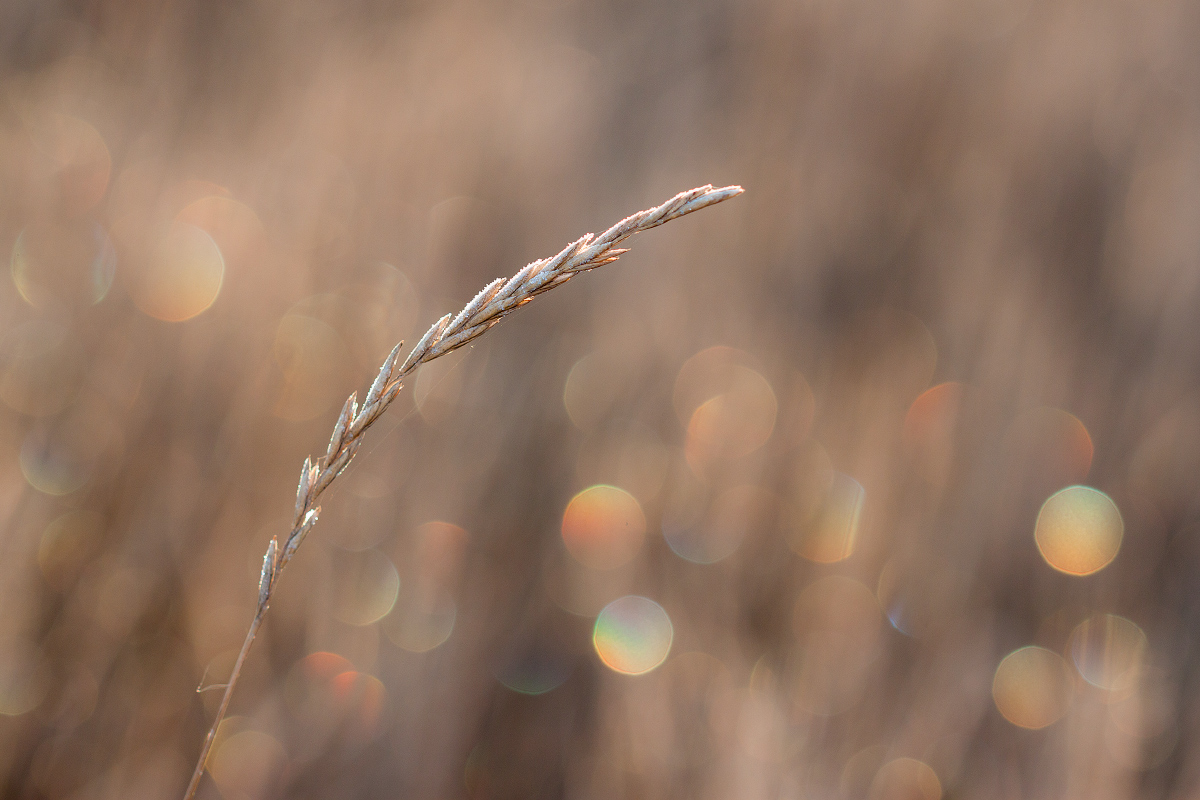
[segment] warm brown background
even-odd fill
[[[220,692],[194,689],[223,681],[253,610],[261,552],[284,528],[302,458],[323,450],[341,399],[366,385],[389,346],[460,306],[485,282],[692,185],[741,183],[746,195],[634,239],[630,255],[531,304],[468,351],[422,373],[380,424],[353,469],[325,496],[323,519],[287,573],[238,691],[202,797],[603,798],[1188,798],[1200,791],[1197,693],[1200,547],[1200,12],[1187,0],[770,0],[610,3],[197,0],[102,3],[13,0],[0,4],[0,250],[12,258],[0,295],[0,796],[28,798],[166,798],[180,795]],[[1051,492],[1075,482],[1103,489],[1122,511],[1126,536],[1115,562],[1088,578],[1053,571],[1034,547],[1034,517]],[[564,550],[560,520],[571,497],[596,482],[627,489],[644,510],[648,534],[625,566],[589,571]],[[630,592],[657,600],[675,624],[670,660],[644,677],[615,674],[591,649],[592,613]],[[793,550],[845,480],[866,490],[851,557],[820,565]],[[1005,720],[991,692],[1003,656],[1031,643],[1061,655],[1061,675],[1016,676],[1014,701],[1057,722],[1033,731]],[[664,523],[746,534],[735,554],[708,566],[680,559],[661,536]],[[421,604],[458,612],[450,639],[423,655],[404,649],[403,612]],[[217,300],[159,273],[174,258],[185,277],[224,265]],[[692,411],[715,395],[726,410],[698,423]],[[1112,678],[1104,689],[1082,679],[1089,663]],[[380,623],[396,575],[400,602]]]

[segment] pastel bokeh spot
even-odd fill
[[[651,671],[662,663],[669,653],[674,633],[670,618],[660,605],[644,597],[630,595],[616,600],[603,609],[597,618],[593,634],[593,644],[600,658],[606,666],[617,672],[630,675],[639,675]]]

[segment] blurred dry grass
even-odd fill
[[[181,792],[219,692],[193,689],[222,682],[253,610],[263,547],[286,527],[299,463],[322,449],[342,398],[364,388],[390,346],[464,303],[480,285],[684,187],[741,183],[747,196],[649,235],[625,260],[533,304],[470,350],[422,370],[325,504],[321,524],[284,579],[211,763],[202,797],[1016,797],[1190,797],[1200,777],[1196,703],[1200,486],[1200,143],[1195,4],[1008,0],[761,3],[10,3],[0,6],[0,241],[11,263],[0,300],[0,794],[25,798],[174,796]],[[592,641],[596,613],[625,594],[660,603],[674,630],[667,661],[640,677],[609,668],[654,662],[657,629],[639,604]],[[1076,537],[1058,540],[1042,504],[1054,494]],[[1113,540],[1107,497],[1124,521],[1119,553],[1103,564]]]

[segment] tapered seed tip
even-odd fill
[[[698,193],[683,205],[688,209],[682,213],[688,213],[719,203],[743,193],[744,189],[740,186],[733,185],[716,189],[706,186],[691,190]]]

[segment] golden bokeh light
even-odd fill
[[[319,651],[310,654],[299,660],[293,668],[294,674],[299,678],[309,680],[330,681],[338,675],[354,669],[353,663],[345,657],[337,653],[326,651]]]
[[[902,429],[902,438],[907,448],[915,459],[917,468],[923,476],[936,485],[943,485],[948,479],[954,456],[956,433],[963,404],[964,386],[956,382],[947,382],[935,386],[923,392],[914,400],[906,414]]]
[[[868,679],[870,666],[877,658],[883,619],[874,594],[862,583],[849,577],[833,575],[822,578],[805,588],[796,601],[793,616],[794,646],[791,692],[794,702],[806,712],[819,715],[835,714],[850,708],[859,700]]]
[[[175,221],[193,226],[204,231],[213,239],[226,263],[244,263],[261,244],[265,236],[264,225],[253,210],[245,204],[225,194],[209,194],[192,201],[176,214]]]
[[[1123,536],[1124,524],[1119,510],[1109,496],[1098,490],[1084,486],[1070,486],[1057,492],[1045,501],[1037,517],[1034,536],[1039,551],[1049,565],[1060,572],[1078,576],[1086,576],[1099,571],[1113,561],[1119,551]]]
[[[742,367],[753,368],[754,360],[749,354],[735,348],[724,346],[713,346],[696,353],[681,366],[674,383],[672,400],[675,411],[680,422],[686,427],[697,408],[706,401],[727,392],[735,381],[738,369]]]
[[[117,265],[116,249],[106,230],[100,224],[87,220],[37,222],[28,225],[19,234],[13,247],[10,264],[13,282],[24,301],[37,308],[70,307],[92,305],[104,299],[113,283]]]
[[[955,382],[946,382],[927,389],[914,400],[905,416],[902,432],[904,440],[911,445],[920,446],[952,436],[961,404],[964,388],[962,384]]]
[[[191,224],[175,221],[152,232],[143,258],[138,264],[139,269],[131,276],[129,290],[136,306],[144,313],[156,319],[171,322],[182,322],[197,316],[209,308],[217,299],[224,279],[225,263],[219,247],[207,232]]]
[[[937,343],[927,325],[911,312],[887,305],[860,308],[841,329],[832,381],[824,393],[825,404],[853,404],[858,410],[857,418],[864,414],[902,414],[915,398],[930,386],[938,361]]]
[[[788,477],[781,499],[787,503],[788,526],[805,525],[815,518],[825,502],[834,479],[835,472],[831,458],[825,448],[817,442],[809,440],[790,455],[785,473]]]
[[[1078,673],[1089,684],[1120,697],[1136,687],[1148,646],[1146,636],[1138,625],[1126,618],[1110,614],[1097,614],[1080,623],[1071,633],[1068,643],[1068,651]]]
[[[320,651],[308,655],[296,662],[288,674],[283,686],[283,698],[292,716],[301,723],[305,735],[318,739],[335,732],[362,741],[372,738],[379,732],[386,718],[388,695],[386,688],[377,677],[356,669],[351,661],[336,652]]]
[[[997,708],[1003,717],[1016,726],[1029,729],[1041,729],[1054,723],[1065,714],[1071,701],[1071,682],[1066,662],[1056,653],[1041,647],[1031,645],[1017,649],[1003,658],[995,671],[992,686],[992,697]]]
[[[669,654],[674,634],[673,626],[665,610],[657,603],[644,597],[632,595],[616,600],[606,606],[597,617],[593,632],[593,645],[602,662],[615,672],[630,675],[639,675],[651,671],[664,662]]]
[[[349,670],[337,674],[329,683],[329,688],[332,694],[334,701],[342,712],[349,729],[347,733],[360,740],[372,738],[379,731],[382,721],[388,698],[386,688],[378,678],[368,673]]]
[[[913,758],[903,757],[886,762],[879,770],[872,781],[868,795],[868,800],[939,800],[942,796],[942,785],[936,773],[928,764]]]
[[[818,563],[834,563],[850,557],[854,551],[858,536],[863,505],[865,501],[865,490],[856,480],[840,472],[833,472],[816,508],[794,509],[788,531],[788,543],[794,551],[805,558]]]
[[[607,485],[597,485],[579,492],[568,504],[563,516],[561,529],[563,541],[571,555],[582,564],[596,570],[614,569],[631,561],[640,549],[646,532],[646,520],[640,504],[632,495],[622,489]]]
[[[208,769],[223,796],[229,798],[255,798],[264,796],[268,789],[277,783],[286,765],[286,752],[278,740],[266,733],[256,730],[247,729],[236,732],[223,738],[214,748],[209,758]]]
[[[352,625],[363,626],[376,622],[388,614],[396,603],[400,587],[400,579],[396,568],[386,556],[376,550],[365,550],[357,552],[340,552],[335,554],[333,609],[336,617]]]
[[[757,450],[767,442],[774,429],[777,411],[777,402],[772,387],[762,375],[748,367],[734,366],[727,391],[703,401],[694,411],[688,424],[686,453],[689,463],[698,474],[703,474],[710,465],[726,460],[741,458]]]
[[[325,726],[333,724],[340,713],[332,688],[333,681],[341,674],[354,671],[353,663],[340,654],[326,651],[319,651],[310,654],[297,661],[288,672],[283,688],[283,697],[292,716],[306,726]]]

